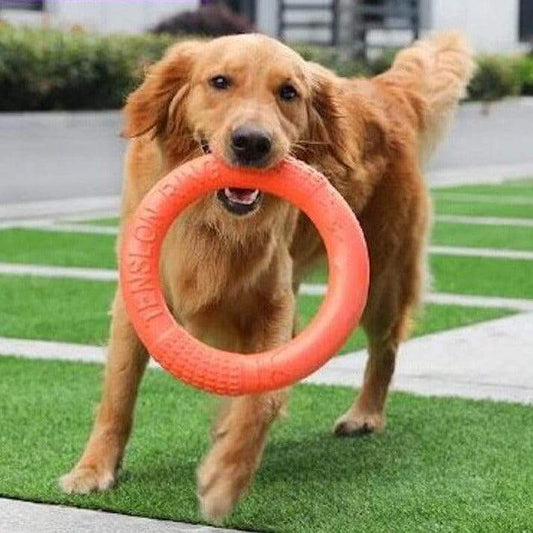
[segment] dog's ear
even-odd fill
[[[124,109],[125,117],[125,124],[122,135],[129,138],[139,136],[151,131],[155,137],[164,132],[169,125],[170,107],[173,111],[186,94],[189,88],[188,84],[190,71],[194,61],[202,45],[201,41],[188,41],[174,45],[168,49],[163,58],[148,69],[142,85],[129,95]]]
[[[382,112],[366,99],[362,93],[350,98],[349,104],[343,100],[342,89],[337,78],[329,71],[319,65],[308,63],[312,78],[312,88],[311,107],[309,111],[309,126],[311,138],[324,147],[321,157],[331,156],[342,165],[354,169],[365,163],[374,165],[376,158],[381,162],[382,156],[388,152],[386,120]],[[349,121],[347,116],[349,112]]]
[[[316,151],[320,153],[320,157],[328,155],[333,157],[336,161],[344,165],[353,166],[346,145],[347,134],[344,117],[346,112],[341,104],[335,78],[333,74],[318,64],[308,63],[311,86],[311,95],[310,104],[308,109],[309,133],[310,139],[316,142]]]

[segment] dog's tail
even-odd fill
[[[412,46],[399,52],[390,70],[384,74],[396,87],[400,86],[414,97],[423,102],[419,124],[420,136],[420,154],[422,162],[427,161],[439,141],[446,132],[458,103],[465,95],[467,85],[474,72],[473,51],[460,33],[451,31],[418,41]]]

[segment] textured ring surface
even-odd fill
[[[284,387],[304,378],[319,368],[340,349],[360,319],[366,303],[369,281],[369,261],[363,233],[352,211],[342,197],[323,175],[298,160],[288,158],[274,168],[265,171],[230,167],[209,154],[176,168],[156,184],[143,200],[125,231],[122,247],[120,272],[121,286],[128,315],[139,337],[153,357],[173,376],[195,387],[219,394],[232,396],[263,392]],[[325,242],[328,258],[329,282],[325,299],[317,314],[306,329],[285,345],[260,353],[246,355],[219,350],[204,344],[192,336],[176,322],[165,302],[159,278],[159,258],[164,237],[175,218],[189,205],[207,193],[226,187],[255,188],[284,198],[298,207],[311,219]]]

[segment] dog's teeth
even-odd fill
[[[205,154],[210,154],[211,152],[211,150],[207,141],[203,139],[201,139],[199,143],[200,145],[200,147],[204,153]]]
[[[259,190],[247,191],[249,190],[239,190],[238,192],[229,188],[225,188],[224,192],[227,198],[231,201],[238,204],[249,205],[253,204],[257,198],[259,194]]]

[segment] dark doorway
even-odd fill
[[[520,0],[519,28],[519,33],[520,41],[533,41],[533,0]]]

